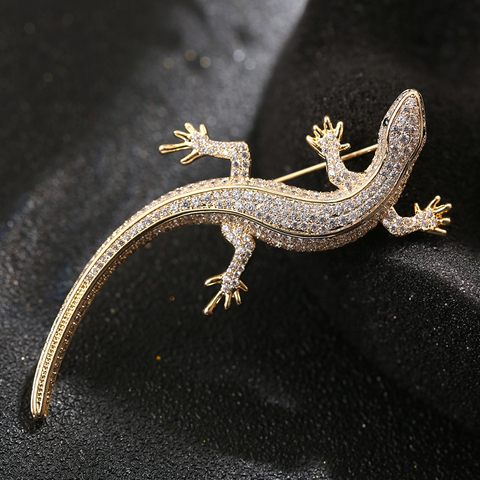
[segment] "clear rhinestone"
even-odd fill
[[[234,189],[232,193],[232,197],[236,200],[239,200],[241,198],[242,194],[242,190],[238,189]]]
[[[340,203],[341,204],[337,204],[334,208],[334,213],[337,215],[341,215],[343,213],[344,209],[344,205]]]
[[[328,220],[327,225],[329,229],[333,229],[337,226],[337,222],[336,219],[332,218]]]
[[[255,204],[251,203],[253,202],[249,202],[245,204],[245,209],[246,213],[251,214],[253,214],[255,211]]]
[[[201,199],[203,203],[203,204],[208,205],[211,203],[212,199],[212,197],[210,193],[206,193],[202,195]]]
[[[323,206],[323,212],[327,217],[333,214],[333,206],[329,204]]]
[[[357,210],[358,210],[359,215],[362,216],[367,212],[367,207],[364,205],[360,205]]]
[[[246,201],[250,201],[253,200],[254,196],[253,192],[251,190],[247,190],[245,191],[244,192],[243,197]]]
[[[255,200],[257,203],[261,203],[263,202],[265,197],[263,193],[259,192],[258,191],[255,195]]]

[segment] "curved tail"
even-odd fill
[[[54,322],[40,357],[35,374],[31,397],[31,412],[36,421],[46,417],[58,372],[66,351],[79,324],[96,295],[111,275],[130,255],[155,238],[164,233],[182,226],[197,223],[219,223],[214,215],[203,210],[183,206],[181,192],[172,192],[146,206],[127,221],[108,238],[87,264],[67,296]]]

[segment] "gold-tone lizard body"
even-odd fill
[[[208,315],[223,298],[227,309],[233,297],[240,304],[240,292],[248,289],[239,278],[255,248],[255,238],[277,247],[300,251],[314,251],[332,249],[354,241],[376,226],[379,221],[394,235],[403,235],[418,230],[441,234],[447,233],[441,227],[449,224],[450,220],[442,216],[452,205],[439,205],[440,197],[436,197],[423,211],[415,204],[415,216],[399,217],[394,208],[426,139],[425,113],[422,98],[416,90],[407,90],[400,95],[389,109],[381,124],[376,152],[371,164],[363,173],[349,171],[343,163],[339,153],[350,146],[340,144],[344,126],[340,121],[334,129],[329,118],[325,117],[323,128],[314,127],[314,137],[307,136],[308,143],[325,159],[330,181],[339,188],[333,192],[317,192],[293,187],[277,181],[250,178],[251,161],[248,146],[243,142],[217,142],[209,139],[206,129],[202,124],[197,132],[190,123],[185,125],[187,132],[174,132],[184,142],[159,147],[162,154],[185,149],[192,150],[180,163],[187,164],[204,155],[229,159],[232,165],[230,177],[203,181],[182,187],[163,196],[145,207],[122,225],[104,243],[89,262],[69,293],[53,325],[39,360],[32,391],[31,408],[34,418],[40,419],[46,416],[59,367],[76,328],[96,294],[117,267],[142,246],[163,233],[186,225],[199,224],[221,224],[223,234],[236,250],[227,271],[206,280],[206,286],[219,284],[221,288],[203,311]]]

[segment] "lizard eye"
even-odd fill
[[[382,125],[386,127],[388,124],[389,118],[387,117],[385,117],[382,123]]]

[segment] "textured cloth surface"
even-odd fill
[[[383,2],[371,7],[359,2],[312,2],[290,39],[305,5],[297,1],[173,1],[34,3],[9,2],[0,18],[0,138],[0,399],[3,410],[0,422],[0,478],[87,478],[438,479],[480,479],[478,424],[478,224],[476,220],[478,165],[479,5],[468,3]],[[169,233],[134,255],[105,285],[82,322],[62,364],[47,420],[36,424],[30,417],[29,400],[35,366],[52,322],[75,279],[98,246],[124,220],[158,196],[188,182],[228,175],[228,163],[205,157],[186,167],[177,162],[179,156],[158,157],[157,146],[174,141],[171,132],[187,121],[207,124],[211,137],[220,140],[252,139],[253,175],[271,178],[318,161],[303,138],[326,114],[345,123],[344,139],[358,149],[374,141],[380,119],[394,98],[405,88],[418,88],[426,99],[428,141],[402,198],[399,212],[407,214],[412,202],[426,203],[438,192],[454,204],[453,222],[446,240],[420,234],[397,240],[379,228],[357,243],[332,252],[301,254],[267,248],[260,243],[242,278],[249,287],[243,305],[205,318],[200,311],[215,292],[202,286],[204,279],[225,270],[233,252],[216,227],[202,226]],[[321,173],[296,182],[319,190],[327,186]],[[285,41],[287,45],[275,69],[275,60]]]

